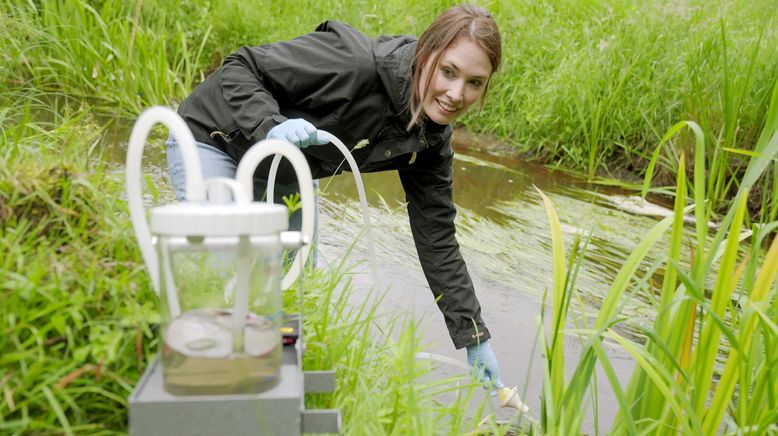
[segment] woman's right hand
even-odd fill
[[[304,119],[299,118],[297,119],[289,119],[271,129],[267,135],[266,139],[278,139],[285,140],[295,145],[300,148],[305,148],[311,145],[320,145],[328,143],[329,141],[317,138],[317,130],[315,126]]]

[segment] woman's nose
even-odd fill
[[[463,90],[464,86],[463,82],[459,81],[453,81],[448,89],[448,98],[453,102],[460,102],[463,98]]]

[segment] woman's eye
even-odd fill
[[[483,84],[484,83],[480,80],[473,80],[471,81],[470,82],[471,86],[472,86],[476,88],[481,88]]]
[[[453,77],[454,75],[453,71],[451,69],[447,68],[444,68],[441,70],[444,77],[449,78]]]

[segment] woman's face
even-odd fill
[[[429,85],[429,91],[424,88],[432,66],[433,55],[422,71],[419,90],[424,99],[422,103],[422,109],[429,119],[438,124],[444,125],[450,123],[465,113],[482,96],[489,78],[492,72],[492,65],[485,51],[467,38],[461,38],[456,40],[444,51],[436,68],[432,73],[432,78]]]

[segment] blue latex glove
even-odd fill
[[[272,128],[267,135],[267,139],[278,139],[285,140],[301,148],[305,148],[311,145],[320,145],[328,143],[328,141],[318,139],[317,134],[317,130],[314,125],[303,119],[290,119]]]
[[[468,363],[475,369],[478,380],[486,384],[491,383],[494,389],[502,389],[504,386],[500,378],[498,363],[495,355],[488,340],[472,345],[466,347],[467,351]],[[496,395],[496,390],[492,390],[492,395]]]

